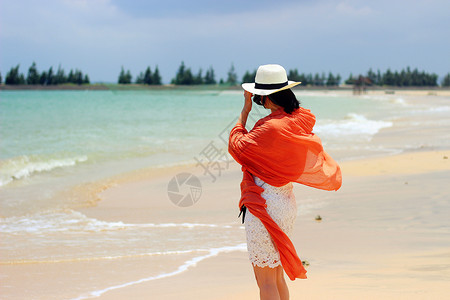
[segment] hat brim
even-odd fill
[[[288,81],[288,85],[278,89],[256,89],[255,87],[255,83],[243,83],[242,86],[243,89],[253,94],[264,96],[265,96],[284,90],[289,89],[297,85],[301,84],[301,82]]]

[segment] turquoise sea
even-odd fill
[[[235,221],[225,224],[164,223],[132,224],[91,219],[75,209],[90,204],[89,199],[63,192],[74,187],[140,169],[153,169],[157,172],[165,167],[197,163],[196,158],[211,142],[225,153],[227,136],[236,121],[243,105],[243,93],[239,91],[177,89],[170,90],[108,91],[0,91],[0,233],[2,237],[0,264],[41,263],[56,263],[64,261],[115,259],[133,256],[166,257],[190,256],[177,270],[154,269],[154,278],[174,275],[200,260],[224,251],[233,251],[245,248],[234,230],[243,230]],[[431,148],[448,147],[449,143],[444,139],[439,141],[415,140],[407,143],[392,141],[381,143],[375,137],[384,130],[421,127],[434,122],[443,122],[448,125],[449,101],[431,107],[425,102],[394,95],[356,96],[330,92],[308,92],[300,90],[296,92],[302,106],[311,110],[318,117],[314,132],[320,136],[328,152],[338,161],[377,155],[393,154],[418,149],[424,146]],[[246,127],[250,130],[256,120],[269,113],[255,104]],[[195,228],[196,244],[187,244],[194,236],[183,233],[190,228]],[[47,247],[62,248],[57,256],[48,254]],[[133,239],[133,250],[123,245],[124,239]],[[220,239],[200,238],[204,236],[219,236]]]
[[[225,152],[228,132],[234,124],[242,106],[242,91],[215,91],[191,90],[157,91],[5,91],[0,94],[1,145],[0,160],[0,186],[3,190],[2,215],[6,217],[47,209],[66,208],[73,205],[72,199],[60,199],[51,203],[47,202],[56,192],[77,184],[97,180],[136,169],[195,163],[194,158],[212,141]],[[396,98],[384,101],[362,97],[357,98],[323,94],[305,94],[299,96],[303,106],[312,110],[318,119],[315,131],[321,137],[329,152],[339,159],[393,150],[367,147],[367,141],[381,129],[392,126],[391,120],[396,114],[392,108],[403,105],[402,99]],[[250,130],[256,120],[269,113],[255,104],[247,126]],[[353,149],[348,149],[348,141],[353,142]]]
[[[207,143],[221,134],[226,138],[224,133],[240,112],[242,101],[242,92],[191,91],[8,91],[0,94],[1,175],[0,186],[4,186],[50,172],[56,169],[70,171],[80,166],[109,164],[138,161],[140,166],[151,166],[181,163],[192,161],[193,156]],[[391,126],[390,120],[396,113],[390,110],[403,103],[401,99],[389,101],[379,101],[361,98],[357,99],[324,94],[319,96],[313,95],[299,95],[303,106],[312,110],[318,118],[316,131],[330,147],[336,146],[336,139],[367,140],[382,128]],[[269,114],[265,110],[255,105],[250,120],[249,129],[257,118]]]

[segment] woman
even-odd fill
[[[242,165],[243,177],[241,184],[241,198],[239,204],[245,225],[248,251],[262,299],[289,299],[289,292],[284,278],[283,269],[292,281],[298,278],[306,278],[306,272],[288,236],[291,232],[296,216],[296,204],[292,189],[292,181],[325,190],[336,190],[340,188],[342,180],[339,166],[323,149],[320,139],[312,131],[316,117],[308,110],[300,107],[299,103],[291,89],[301,82],[288,81],[285,69],[279,65],[263,65],[258,68],[254,83],[243,83],[245,103],[237,123],[230,133],[229,151],[235,160]],[[252,95],[254,102],[271,110],[271,114],[259,120],[249,133],[245,128],[247,118],[252,106]]]

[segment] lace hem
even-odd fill
[[[275,268],[281,264],[279,254],[269,234],[264,226],[259,219],[247,211],[245,219],[245,225],[247,240],[247,247],[250,261],[254,266]],[[293,195],[291,183],[281,187],[275,187],[270,185],[255,177],[255,183],[259,186],[263,187],[264,191],[261,195],[266,201],[268,213],[272,218],[288,236],[291,234],[297,213],[297,208],[294,195]]]

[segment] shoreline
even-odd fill
[[[20,91],[27,90],[47,90],[51,91],[66,90],[102,90],[100,91],[110,90],[114,91],[121,90],[153,90],[157,91],[164,90],[194,90],[231,91],[241,91],[242,89],[240,85],[233,86],[225,85],[175,85],[171,84],[155,85],[97,83],[96,84],[80,85],[71,84],[51,85],[46,86],[40,85],[10,85],[0,84],[0,91],[7,91],[16,90]],[[413,95],[422,96],[426,95],[441,96],[450,96],[450,87],[407,87],[385,86],[374,86],[367,87],[365,92],[360,93],[357,95],[385,94],[390,95],[394,94],[405,95]],[[351,92],[353,95],[353,86],[349,85],[325,87],[316,86],[301,86],[294,89],[294,92],[300,92],[304,91],[313,92]]]

